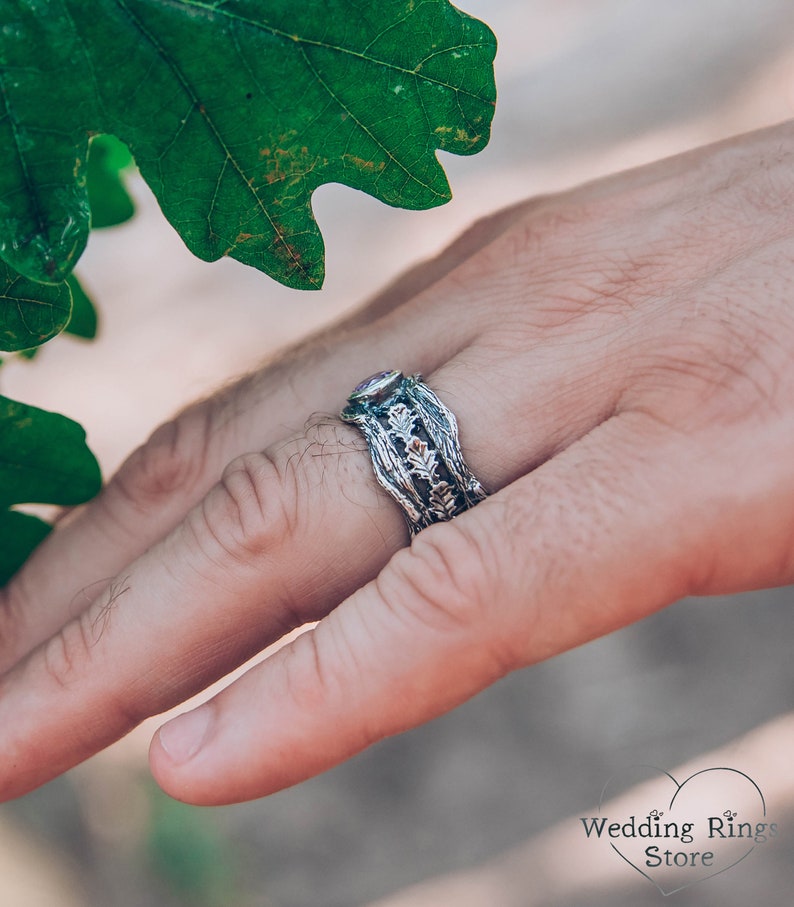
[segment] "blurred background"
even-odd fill
[[[386,742],[319,778],[261,801],[228,808],[195,809],[162,796],[148,777],[145,756],[153,721],[98,757],[34,794],[0,807],[0,903],[23,907],[132,907],[136,905],[286,907],[369,905],[518,907],[652,903],[663,896],[618,859],[595,866],[582,835],[571,834],[571,816],[592,815],[607,779],[626,767],[646,762],[672,771],[683,765],[733,764],[755,776],[782,833],[733,870],[676,895],[678,905],[788,903],[793,882],[794,795],[785,758],[794,740],[789,710],[794,686],[792,589],[734,598],[685,601],[631,628],[509,677],[458,710],[426,727]],[[550,191],[794,116],[794,3],[780,0],[466,0],[464,8],[488,22],[501,41],[496,73],[500,94],[491,145],[475,158],[442,157],[456,197],[449,206],[429,212],[398,212],[352,190],[330,185],[316,192],[316,212],[326,238],[328,280],[322,293],[299,295],[230,260],[207,265],[191,257],[165,221],[143,183],[130,181],[138,212],[129,224],[93,235],[78,272],[101,310],[101,338],[88,349],[65,337],[45,347],[33,366],[18,362],[4,367],[3,393],[78,419],[108,474],[158,423],[192,399],[259,363],[281,347],[357,306],[405,267],[436,252],[475,217],[526,196]]]

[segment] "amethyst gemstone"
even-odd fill
[[[387,398],[400,383],[403,379],[403,373],[397,370],[385,370],[372,375],[357,385],[349,397],[350,403],[369,402],[379,402]]]

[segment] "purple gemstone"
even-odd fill
[[[367,391],[370,387],[380,383],[392,373],[390,369],[376,373],[360,383],[354,388],[353,393],[358,394]]]
[[[361,402],[367,400],[373,402],[379,402],[387,398],[403,379],[402,372],[395,370],[385,370],[372,375],[357,385],[349,397],[350,402]]]

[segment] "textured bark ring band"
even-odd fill
[[[347,405],[341,414],[342,420],[356,425],[366,439],[377,480],[402,508],[412,536],[433,523],[449,520],[483,500],[488,494],[464,461],[461,451],[456,417],[423,381],[420,375],[405,377],[401,371],[382,371],[370,377],[357,386],[348,398]]]

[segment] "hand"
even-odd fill
[[[207,703],[161,728],[151,745],[151,769],[166,792],[193,803],[218,804],[261,796],[320,772],[386,735],[397,733],[450,709],[502,675],[630,623],[687,594],[723,593],[790,582],[794,576],[794,127],[788,124],[512,209],[478,225],[439,259],[405,277],[358,317],[176,418],[132,456],[101,496],[51,536],[5,591],[0,612],[0,742],[0,796],[18,796],[109,744],[143,719],[180,703],[297,625],[320,621]],[[400,511],[376,484],[368,455],[355,430],[319,413],[336,413],[357,381],[384,367],[420,372],[458,417],[466,460],[493,495],[467,514],[422,532],[410,545]]]

